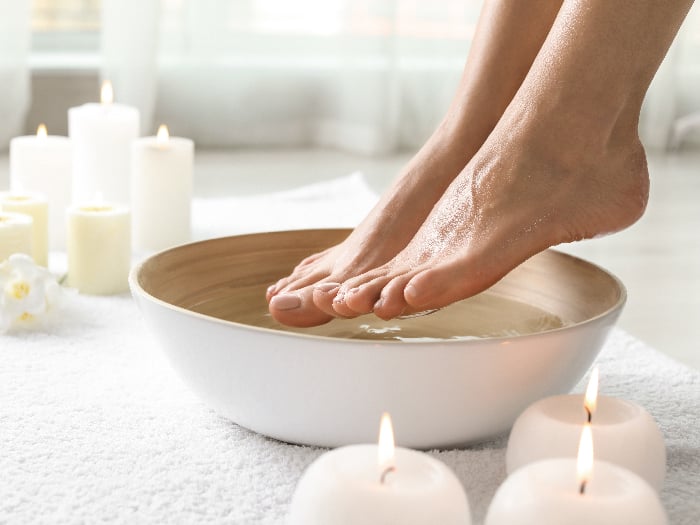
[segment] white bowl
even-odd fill
[[[590,366],[621,311],[627,294],[619,280],[597,266],[551,249],[530,259],[483,294],[418,320],[384,322],[371,315],[354,320],[338,320],[318,328],[290,331],[251,325],[274,326],[272,319],[261,316],[266,307],[263,291],[304,257],[341,241],[349,230],[307,230],[228,237],[185,245],[154,255],[131,271],[130,286],[148,324],[180,376],[204,401],[222,415],[249,429],[287,442],[326,446],[376,442],[379,416],[384,411],[391,412],[398,444],[415,448],[454,447],[477,441],[505,432],[527,405],[545,396],[569,392]],[[351,339],[360,331],[390,332],[408,324],[404,335],[418,337],[408,341]],[[535,307],[565,320],[563,327],[554,316],[523,319],[523,309]],[[451,333],[488,335],[481,338],[439,339]],[[533,334],[519,335],[514,331],[536,330]]]

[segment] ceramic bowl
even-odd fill
[[[550,249],[530,259],[483,294],[423,317],[385,322],[370,314],[354,320],[336,320],[318,328],[289,330],[276,324],[266,313],[265,288],[287,273],[304,257],[338,243],[349,234],[349,230],[306,230],[234,236],[184,245],[154,255],[131,270],[130,286],[146,321],[179,375],[204,401],[226,418],[257,432],[292,443],[328,446],[376,442],[380,415],[384,410],[392,414],[397,444],[415,448],[445,448],[471,443],[505,432],[527,405],[545,396],[568,392],[582,377],[598,353],[624,305],[626,294],[620,280],[595,265]]]

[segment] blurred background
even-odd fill
[[[38,124],[45,121],[51,134],[67,134],[67,108],[98,99],[101,78],[113,81],[116,101],[140,108],[142,135],[153,135],[159,123],[167,123],[173,134],[194,139],[197,149],[195,192],[200,195],[261,193],[289,188],[362,170],[375,190],[381,191],[435,128],[449,104],[461,74],[482,2],[471,0],[0,0],[0,186],[7,186],[7,147],[11,137],[35,132]],[[636,226],[614,236],[565,247],[616,272],[627,285],[631,296],[620,325],[636,336],[692,366],[700,367],[700,138],[700,7],[694,6],[648,92],[639,131],[648,151],[652,177],[652,194],[648,212]]]
[[[420,147],[444,113],[457,85],[479,15],[481,0],[85,0],[0,0],[0,76],[3,94],[0,105],[0,147],[6,147],[8,137],[34,131],[41,121],[57,134],[66,133],[66,108],[97,98],[99,77],[112,80],[118,101],[137,106],[143,117],[142,133],[152,134],[156,122],[165,121],[179,134],[192,138],[200,147],[323,146],[369,155]],[[647,98],[641,129],[646,144],[657,149],[700,141],[700,124],[684,129],[684,120],[700,110],[700,29],[697,7],[684,25]]]

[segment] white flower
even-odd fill
[[[35,264],[29,256],[22,254],[13,254],[5,261],[0,264],[0,333],[4,333],[15,324],[33,322],[35,318],[60,305],[63,294],[62,289],[48,270]]]

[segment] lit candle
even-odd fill
[[[193,140],[177,137],[170,137],[166,125],[161,125],[156,136],[137,139],[132,146],[132,203],[134,248],[138,250],[155,251],[190,241],[190,226],[194,148]]]
[[[48,248],[49,206],[47,198],[43,194],[33,193],[4,192],[0,194],[0,211],[9,212],[22,213],[31,216],[33,220],[32,229],[32,250],[30,254],[36,263],[41,266],[48,267]]]
[[[75,206],[68,209],[68,234],[67,238],[68,254],[68,284],[82,293],[97,295],[106,295],[124,292],[128,289],[128,275],[130,267],[131,250],[130,229],[130,214],[127,207],[98,202],[91,205]]]
[[[288,525],[323,525],[341,523],[347,525],[374,525],[399,523],[403,525],[469,525],[471,521],[468,501],[459,481],[447,466],[425,454],[404,448],[394,448],[390,418],[385,413],[381,427],[379,445],[354,445],[335,449],[321,456],[307,469],[298,484],[290,508]]]
[[[665,474],[666,453],[662,434],[650,414],[639,405],[620,399],[597,395],[598,372],[595,368],[585,395],[567,395],[545,398],[528,407],[517,419],[510,434],[506,457],[507,472],[511,473],[525,464],[548,458],[563,457],[575,457],[578,438],[583,424],[589,420],[597,445],[597,458],[617,464],[636,473],[658,490],[662,487]]]
[[[38,127],[36,135],[17,137],[11,140],[9,156],[10,160],[10,191],[15,192],[24,192],[41,193],[47,196],[49,204],[49,238],[51,247],[60,250],[65,249],[65,211],[70,201],[72,169],[72,146],[69,137],[48,135],[46,126],[42,124]]]
[[[585,424],[581,433],[578,458],[557,458],[543,460],[528,464],[512,473],[498,489],[491,503],[484,524],[489,525],[522,525],[536,523],[540,525],[615,525],[624,524],[647,525],[666,525],[667,519],[657,494],[651,486],[633,472],[614,464],[593,459],[593,442],[590,426]]]
[[[33,220],[31,216],[24,214],[5,212],[0,211],[0,262],[5,260],[15,253],[23,253],[31,256],[32,252],[32,226]]]
[[[101,103],[90,103],[69,109],[68,114],[69,135],[73,142],[73,203],[80,203],[92,198],[98,191],[102,191],[107,200],[123,204],[130,203],[130,196],[131,142],[139,136],[139,113],[137,109],[129,106],[114,103],[112,85],[107,81],[101,86]]]

